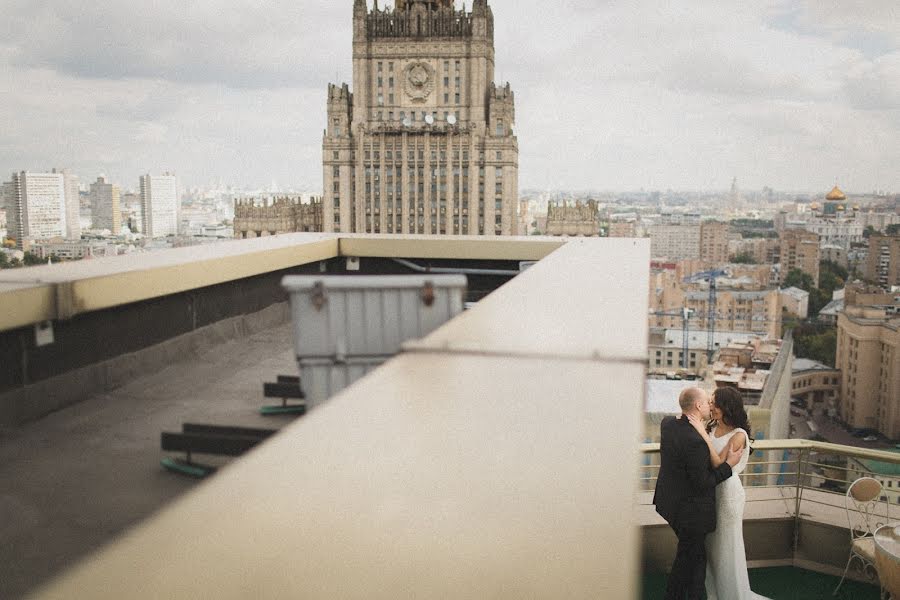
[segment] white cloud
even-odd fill
[[[855,108],[866,109],[900,111],[900,50],[880,57],[873,61],[860,65],[849,74],[845,82],[845,91]],[[900,118],[900,114],[894,114],[895,119]]]
[[[142,123],[139,127],[134,141],[152,144],[162,144],[166,142],[168,138],[169,129],[164,125],[157,123]]]
[[[839,177],[847,189],[900,188],[900,122],[900,38],[895,3],[869,0],[845,10],[846,3],[794,0],[736,3],[695,0],[661,4],[565,0],[553,4],[491,0],[496,20],[496,74],[516,91],[521,187],[605,188],[726,188],[735,174],[744,186],[817,190]],[[141,172],[175,170],[188,185],[213,179],[261,185],[274,179],[288,185],[321,188],[321,143],[327,83],[351,80],[351,0],[316,4],[282,0],[261,4],[253,0],[163,0],[137,8],[133,3],[108,0],[76,3],[47,0],[4,0],[5,19],[0,32],[0,85],[7,91],[0,106],[0,170],[70,166],[89,179],[101,170],[131,188]]]

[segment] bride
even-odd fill
[[[745,493],[739,477],[732,476],[716,487],[717,528],[706,537],[707,554],[706,589],[708,600],[768,600],[750,590],[746,561],[742,527]],[[739,392],[733,388],[717,388],[712,395],[710,434],[699,419],[693,416],[688,417],[691,423],[709,445],[711,462],[714,467],[725,461],[729,448],[743,451],[740,461],[733,469],[734,476],[741,473],[746,467],[750,452],[749,421]]]

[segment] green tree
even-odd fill
[[[900,234],[900,224],[891,224],[886,227],[885,232],[888,235],[896,235]]]
[[[799,269],[792,269],[783,280],[783,287],[795,287],[810,292],[815,288],[812,276]]]
[[[756,260],[750,252],[742,252],[735,255],[730,258],[730,262],[736,264],[757,264]]]
[[[830,296],[835,290],[843,288],[849,276],[847,269],[834,262],[828,261],[822,261],[820,264],[820,279],[818,287]]]
[[[9,257],[6,252],[0,251],[0,269],[5,269],[10,268],[10,261]]]
[[[38,265],[45,264],[45,261],[35,254],[26,251],[24,254],[23,261],[22,261],[25,266],[33,266]]]
[[[832,261],[825,260],[820,262],[820,271],[824,270],[828,271],[832,273],[838,278],[845,281],[848,277],[848,269]]]
[[[764,229],[770,229],[774,228],[774,220],[768,220],[744,218],[739,218],[737,219],[732,219],[730,223],[733,227]]]
[[[866,226],[863,232],[863,237],[867,239],[868,238],[874,233],[876,232],[875,227],[871,225],[867,225],[869,226]]]
[[[794,328],[794,351],[797,357],[812,359],[833,367],[835,362],[837,332],[834,327],[820,323],[808,321]]]
[[[810,291],[808,306],[808,313],[811,315],[817,315],[832,299],[831,294],[827,293],[823,290],[819,288],[815,288]]]

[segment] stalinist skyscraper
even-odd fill
[[[394,9],[367,8],[365,0],[353,0],[353,89],[346,85],[329,85],[327,126],[323,142],[324,192],[324,228],[325,232],[517,235],[518,147],[513,127],[515,117],[514,96],[508,84],[498,87],[494,82],[493,13],[486,0],[474,0],[471,12],[456,9],[452,0],[397,0]]]

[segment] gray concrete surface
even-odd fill
[[[258,415],[258,408],[267,402],[262,398],[262,382],[281,374],[295,374],[290,323],[211,347],[206,346],[158,372],[140,377],[109,393],[99,394],[13,431],[3,431],[0,448],[0,599],[17,598],[79,559],[83,558],[182,494],[202,483],[167,472],[161,468],[160,431],[179,431],[183,422],[194,422],[279,428],[289,421],[289,417],[264,418]],[[212,464],[223,462],[214,458],[197,457]]]

